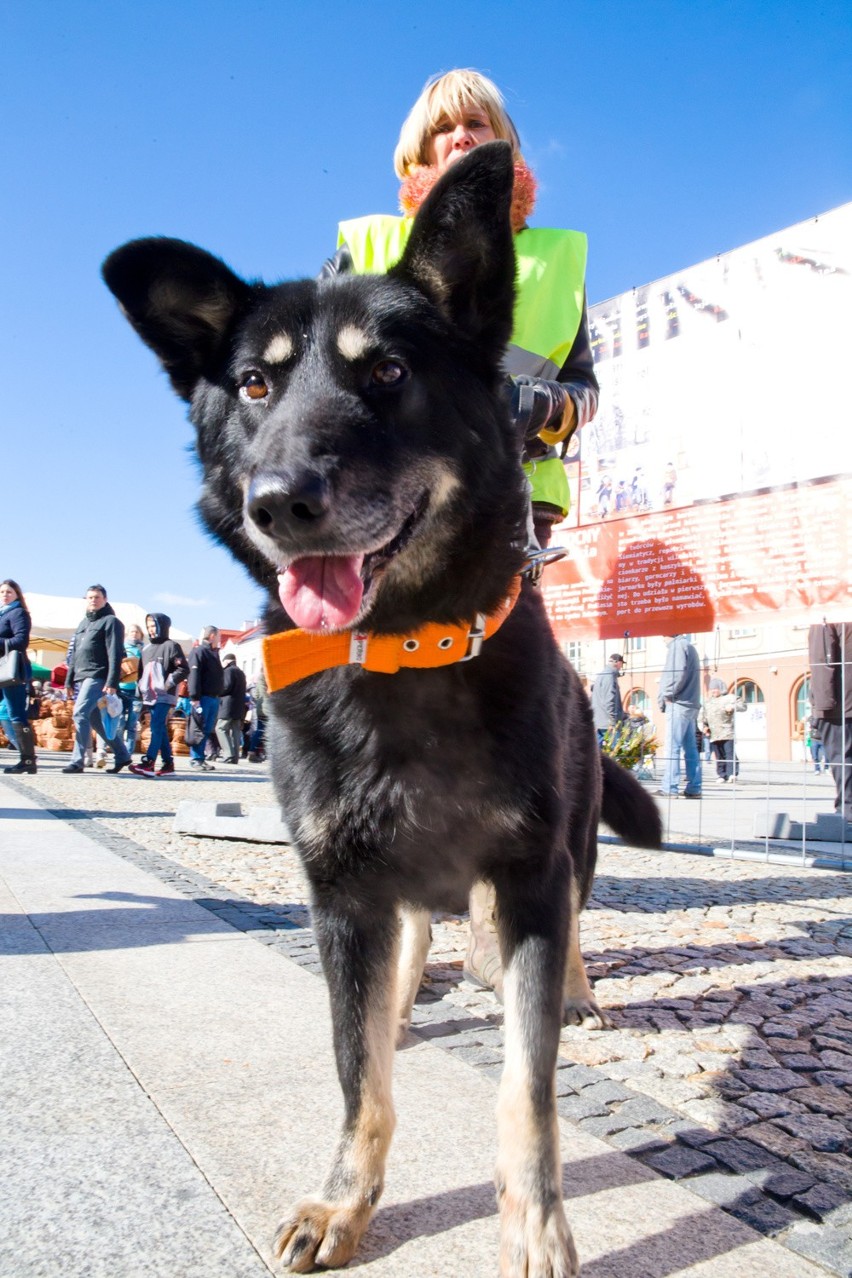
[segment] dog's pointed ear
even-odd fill
[[[458,327],[481,346],[500,357],[511,336],[514,296],[515,258],[510,216],[514,171],[510,144],[497,140],[481,145],[447,169],[418,211],[404,255],[391,274],[413,284],[433,300]]]
[[[149,238],[133,241],[115,250],[102,265],[103,280],[122,306],[122,310],[143,341],[154,350],[166,370],[178,395],[188,401],[203,371],[210,365],[235,317],[247,300],[252,289],[220,260],[193,245],[175,239]]]

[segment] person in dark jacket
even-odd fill
[[[218,709],[218,728],[227,743],[228,749],[224,762],[234,764],[238,763],[241,754],[243,721],[245,720],[247,683],[245,673],[237,666],[235,656],[230,654],[222,660],[223,674],[223,690]]]
[[[8,711],[20,757],[18,763],[3,769],[7,773],[22,773],[35,774],[37,770],[34,733],[27,712],[28,690],[31,668],[27,653],[31,629],[31,618],[20,586],[14,580],[8,579],[0,583],[0,656],[16,650],[23,656],[25,682],[21,685],[7,687],[0,692],[0,699],[4,700]]]
[[[624,708],[618,685],[618,680],[624,672],[624,659],[621,653],[615,653],[610,656],[607,668],[596,676],[592,690],[591,697],[594,725],[601,745],[608,729],[629,718]]]
[[[205,747],[215,726],[218,715],[219,699],[223,690],[223,673],[218,651],[221,641],[219,629],[211,624],[203,628],[200,641],[192,650],[189,657],[188,693],[194,712],[200,712],[201,740],[190,745],[190,768],[199,771],[215,770],[214,766],[205,762]]]
[[[171,618],[165,614],[148,614],[145,620],[150,642],[142,650],[138,692],[142,702],[150,711],[150,741],[145,754],[138,764],[132,764],[129,770],[135,774],[148,777],[172,776],[175,772],[173,756],[167,730],[168,714],[177,702],[177,686],[188,676],[188,662],[178,643],[170,638]],[[162,765],[158,770],[156,765],[158,754],[162,757]]]
[[[121,662],[124,656],[124,627],[107,601],[107,592],[101,584],[90,586],[86,594],[86,614],[73,636],[66,678],[66,687],[69,691],[78,686],[74,712],[75,740],[70,762],[62,771],[70,774],[83,772],[85,752],[90,746],[90,735],[92,729],[111,746],[115,757],[114,765],[105,771],[115,774],[131,763],[131,756],[119,733],[111,742],[106,736],[98,703],[106,695],[115,695],[119,686]]]
[[[823,743],[826,759],[831,769],[836,788],[835,811],[852,822],[852,622],[835,624],[813,625],[809,628],[809,658],[811,670],[810,693],[814,719],[818,721],[818,731]]]

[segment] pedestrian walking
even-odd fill
[[[131,765],[130,772],[145,777],[165,777],[175,774],[174,760],[168,735],[168,715],[177,702],[177,686],[188,676],[188,662],[178,643],[170,637],[171,618],[165,614],[155,613],[146,615],[146,626],[150,640],[142,651],[141,663],[142,667],[138,685],[140,697],[150,716],[150,742],[140,763]],[[163,762],[157,770],[158,754]]]
[[[104,728],[99,703],[106,696],[116,695],[120,679],[121,662],[124,656],[124,627],[108,602],[106,589],[100,583],[89,587],[86,593],[86,614],[73,636],[66,678],[66,689],[77,688],[73,719],[75,730],[75,739],[70,762],[62,771],[69,774],[83,773],[86,752],[91,750],[91,730],[108,743],[114,754],[114,764],[105,771],[116,774],[130,763],[131,757],[120,734],[110,741]]]
[[[28,694],[31,668],[27,652],[31,630],[31,617],[22,591],[17,582],[7,579],[0,584],[0,657],[15,652],[20,653],[22,683],[8,686],[0,691],[0,699],[4,704],[13,742],[19,750],[19,762],[4,768],[4,772],[16,774],[35,774],[37,770],[34,733],[28,715]]]
[[[246,712],[246,697],[247,685],[245,673],[237,666],[235,655],[229,654],[222,660],[223,676],[223,687],[218,712],[218,729],[227,744],[227,753],[223,762],[237,764],[242,754],[242,733]]]
[[[216,768],[205,760],[205,748],[217,721],[220,697],[223,689],[223,672],[219,654],[221,639],[219,628],[210,624],[203,628],[199,642],[192,650],[189,656],[188,693],[194,713],[198,716],[201,739],[190,744],[190,767],[196,771],[212,771]]]

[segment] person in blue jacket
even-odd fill
[[[28,693],[31,668],[27,652],[31,630],[31,617],[19,584],[9,578],[0,583],[0,656],[15,650],[22,652],[25,682],[21,685],[6,687],[0,694],[5,702],[14,731],[20,757],[18,763],[5,768],[3,772],[35,774],[37,770],[34,733],[28,718]]]

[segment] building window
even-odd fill
[[[583,644],[579,641],[565,641],[563,645],[564,654],[568,660],[574,667],[578,673],[582,673],[583,669]]]
[[[810,700],[810,678],[806,676],[800,680],[794,691],[794,723],[798,724],[808,719],[811,713]]]
[[[761,688],[754,681],[747,679],[738,681],[736,688],[736,692],[737,696],[745,700],[748,705],[763,703],[765,699]]]
[[[628,637],[626,641],[626,646],[625,651],[629,653],[640,652],[645,651],[646,647],[646,641],[645,637]]]
[[[757,631],[755,627],[746,627],[744,628],[733,628],[729,629],[728,634],[729,638],[733,639],[748,638],[756,637]]]

